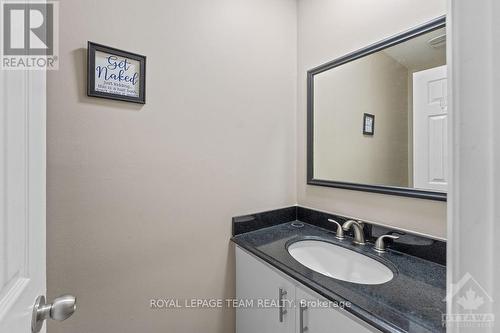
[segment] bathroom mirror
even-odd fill
[[[445,18],[441,17],[430,22],[379,42],[308,71],[308,184],[334,187],[446,201],[447,180],[447,87]]]

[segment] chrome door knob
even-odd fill
[[[69,295],[65,295],[55,298],[52,304],[46,304],[45,296],[38,296],[33,307],[31,329],[32,327],[32,333],[37,333],[42,329],[43,323],[46,319],[50,318],[57,321],[62,321],[68,318],[75,312],[76,308],[76,297]]]

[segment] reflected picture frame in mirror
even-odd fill
[[[439,29],[445,28],[446,24],[446,17],[442,16],[433,20],[411,29],[393,36],[329,62],[314,68],[307,72],[307,184],[352,190],[425,199],[443,201],[447,201],[447,194],[443,192],[425,189],[404,187],[368,184],[317,178],[314,175],[314,119],[314,80],[315,76],[326,71],[396,45],[400,44],[411,39]],[[372,138],[375,134],[374,121],[373,115],[371,126],[371,131],[366,131],[365,125],[367,117],[364,113],[363,122],[362,135]]]

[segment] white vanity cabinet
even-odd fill
[[[239,306],[236,310],[236,333],[290,333],[294,332],[295,326],[295,313],[294,309],[290,307],[290,300],[295,300],[295,285],[285,278],[278,272],[255,258],[238,247],[236,247],[236,298],[244,302],[253,301],[252,305]],[[283,304],[284,308],[276,308],[276,304]]]
[[[344,314],[335,308],[320,306],[318,302],[325,302],[326,300],[311,290],[289,277],[237,246],[236,251],[236,298],[241,301],[240,305],[236,310],[236,333],[328,333],[337,332],[342,333],[346,332],[353,333],[374,333],[379,331],[352,315]],[[244,301],[253,302],[253,306],[241,306]],[[262,301],[267,301],[269,306],[264,305]],[[275,305],[284,305],[280,308]]]
[[[302,301],[302,306],[299,302],[297,311],[296,330],[297,333],[330,333],[335,332],[344,333],[374,333],[379,331],[349,314],[344,314],[334,308],[319,304],[319,301],[323,303],[328,302],[324,298],[303,286],[298,286],[296,289],[296,298],[298,302]]]

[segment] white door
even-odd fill
[[[448,149],[447,131],[448,121],[447,70],[446,66],[442,66],[414,73],[413,76],[413,120],[414,142],[414,188],[434,190],[443,192],[447,191],[448,178],[447,171]]]
[[[45,130],[46,94],[45,71],[0,70],[0,333],[31,333],[31,318],[34,301],[38,295],[44,295],[46,289],[45,238]]]

